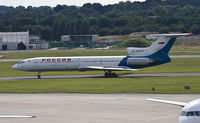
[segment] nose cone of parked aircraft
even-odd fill
[[[188,117],[184,116],[186,117],[180,116],[179,119],[179,123],[199,123],[199,120],[197,116],[195,117],[190,117],[186,116]]]
[[[13,69],[18,70],[17,64],[16,64],[12,66]]]

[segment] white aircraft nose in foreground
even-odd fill
[[[200,99],[198,99],[188,103],[181,102],[169,101],[165,100],[153,99],[148,98],[147,100],[149,101],[153,101],[157,102],[170,104],[175,105],[181,106],[184,107],[181,112],[180,116],[179,117],[179,123],[200,123]]]
[[[180,34],[155,34],[151,36],[157,39],[150,47],[144,48],[127,48],[127,50],[128,56],[99,56],[77,57],[43,57],[27,59],[23,60],[17,64],[12,67],[13,69],[25,71],[29,71],[38,72],[38,78],[40,78],[40,74],[41,72],[50,71],[81,71],[98,70],[105,71],[105,77],[117,77],[116,73],[112,73],[112,71],[135,71],[139,69],[140,68],[148,67],[158,65],[170,62],[171,60],[168,55],[169,52],[176,39],[176,37],[181,36],[185,36],[192,35],[189,33],[184,33]]]

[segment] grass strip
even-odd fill
[[[101,94],[116,93],[145,93],[166,94],[185,94],[200,93],[200,77],[137,77],[135,78],[106,78],[78,79],[59,79],[53,80],[55,79],[39,80],[28,80],[6,81],[1,81],[0,84],[0,92],[3,93],[97,93]],[[190,90],[186,90],[185,91],[184,86],[190,86],[191,88]],[[152,91],[153,86],[155,89],[155,91]]]

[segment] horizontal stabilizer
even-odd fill
[[[85,67],[81,67],[81,69],[85,69],[96,70],[104,70],[117,71],[137,71],[140,69],[133,69],[125,67],[107,67],[93,66],[87,66]]]
[[[147,36],[149,40],[150,39],[158,39],[160,37],[175,37],[186,36],[190,36],[193,34],[191,33],[176,33],[172,34],[151,34]]]
[[[147,36],[147,39],[156,39],[156,41],[152,43],[152,45],[148,47],[144,48],[139,48],[131,47],[127,48],[127,52],[128,56],[150,56],[152,55],[157,56],[164,55],[168,55],[169,52],[175,41],[177,37],[184,36],[189,36],[192,34],[190,33],[179,33],[177,34],[152,34]]]
[[[187,105],[187,103],[182,102],[170,101],[164,100],[154,99],[149,98],[145,99],[148,101],[152,101],[156,102],[169,104],[174,105],[182,106],[183,107]]]

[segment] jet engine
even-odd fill
[[[145,58],[128,58],[127,61],[127,65],[141,65],[142,66],[149,65],[149,64],[154,62],[154,60],[153,59]]]

